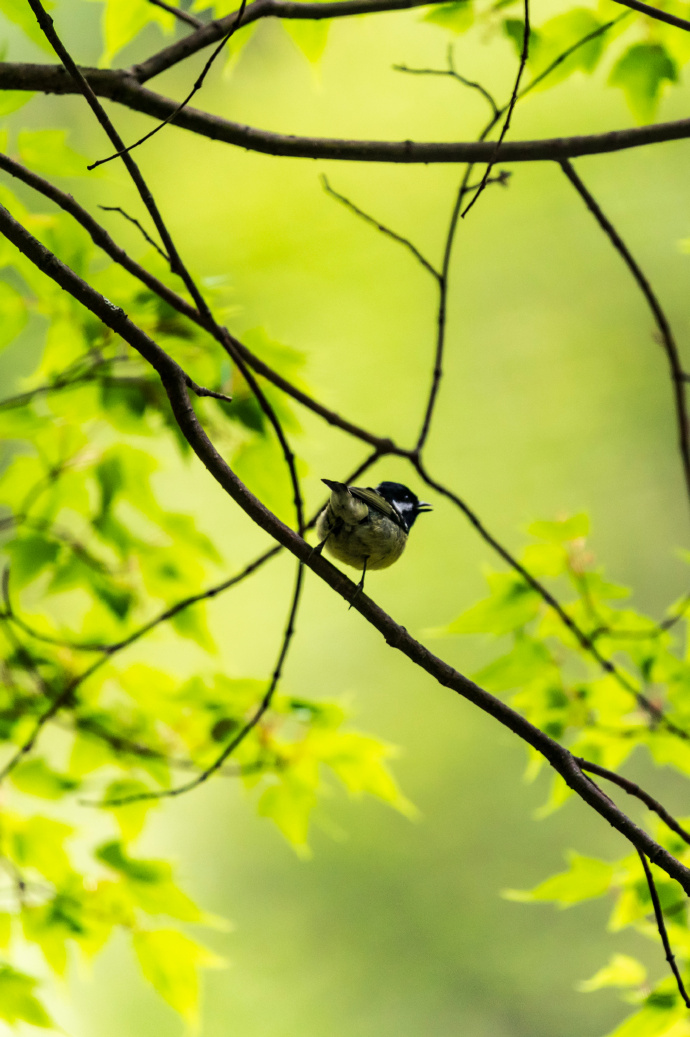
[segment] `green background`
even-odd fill
[[[626,934],[606,934],[607,904],[601,901],[564,912],[500,900],[501,889],[529,887],[559,868],[567,849],[612,856],[622,848],[618,836],[576,802],[541,822],[533,819],[548,790],[546,779],[524,784],[525,751],[509,733],[415,669],[311,576],[283,686],[297,695],[334,697],[351,704],[355,724],[404,748],[394,770],[421,814],[414,823],[372,802],[350,803],[339,792],[319,808],[313,834],[313,860],[299,860],[271,826],[255,817],[240,788],[220,779],[157,812],[140,852],[177,859],[182,887],[234,926],[208,939],[230,965],[206,977],[202,1033],[211,1037],[419,1037],[598,1037],[626,1012],[612,992],[583,995],[573,989],[615,951],[642,955],[662,975],[662,951]],[[458,230],[450,293],[447,368],[427,455],[429,469],[463,495],[499,539],[517,550],[530,519],[588,510],[593,522],[592,548],[612,578],[635,587],[635,605],[656,615],[687,589],[687,568],[676,549],[687,544],[687,517],[665,357],[652,335],[652,320],[623,265],[555,164],[515,165],[509,188],[492,187]],[[432,366],[435,297],[432,280],[404,251],[353,217],[322,192],[319,175],[438,260],[459,171],[455,168],[325,163],[256,156],[167,127],[138,156],[182,254],[199,275],[227,275],[237,308],[229,323],[236,333],[262,325],[270,336],[306,353],[305,376],[318,398],[374,430],[411,444],[421,419]],[[401,75],[392,64],[442,67],[449,35],[412,12],[334,22],[323,59],[314,70],[275,21],[261,24],[230,79],[213,75],[197,105],[244,123],[284,132],[383,139],[472,139],[486,116],[481,100],[450,81]],[[580,161],[578,169],[656,285],[681,343],[688,333],[688,262],[677,242],[689,235],[686,144],[679,142]],[[419,520],[401,564],[369,578],[367,592],[416,636],[444,624],[483,594],[482,565],[496,563],[459,513],[421,487],[402,462],[388,460],[367,481],[400,478],[434,504],[434,514]],[[123,939],[52,1004],[58,1019],[77,1037],[180,1034],[184,1026],[141,981]],[[284,557],[208,608],[226,672],[237,676],[269,674],[289,599],[293,568]],[[578,73],[554,91],[536,94],[514,114],[513,139],[600,131],[631,124],[621,94],[605,87],[601,71],[591,80]],[[198,465],[184,468],[171,452],[156,481],[162,500],[187,511],[221,544],[233,571],[265,543]],[[341,478],[365,455],[360,446],[305,413],[297,446],[307,465],[306,486],[312,509],[322,497],[320,477]],[[456,67],[508,96],[516,62],[508,41],[475,31],[456,40]],[[12,122],[40,129],[72,118],[71,144],[94,158],[109,149],[75,98],[35,99]],[[99,7],[59,3],[55,22],[81,62],[95,62]],[[68,182],[79,197],[138,210],[124,174],[112,164],[100,179]],[[432,648],[469,675],[497,651],[490,639],[426,640]],[[28,332],[3,357],[2,381],[29,371],[38,340]],[[687,788],[657,772],[648,780],[675,811],[687,813]],[[199,60],[150,84],[180,98],[199,67]],[[162,43],[152,29],[116,61],[128,65]],[[688,107],[683,87],[662,102],[661,119],[681,118]],[[150,122],[110,106],[128,140]],[[133,649],[129,658],[171,657],[163,638]],[[179,648],[179,674],[191,672],[202,657],[186,644]],[[110,215],[111,228],[138,253],[140,241]],[[17,43],[9,57],[45,60]],[[628,774],[647,775],[645,760],[635,758]]]

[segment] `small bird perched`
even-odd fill
[[[418,499],[412,491],[400,483],[382,482],[375,489],[352,486],[326,479],[321,479],[331,490],[330,500],[317,519],[316,529],[320,542],[315,550],[318,554],[325,548],[337,560],[362,571],[362,578],[356,590],[362,590],[367,569],[382,569],[392,565],[402,554],[411,528],[420,513],[432,510],[431,505]]]

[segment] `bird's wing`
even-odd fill
[[[360,487],[350,486],[349,489],[352,495],[365,503],[370,507],[394,521],[397,524],[404,528],[404,524],[400,514],[395,507],[374,489],[370,487],[366,488]]]

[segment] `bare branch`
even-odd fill
[[[690,844],[690,832],[683,828],[677,820],[664,808],[662,804],[634,782],[608,769],[579,757],[575,757],[576,761],[582,770],[595,774],[608,780],[615,784],[631,795],[642,801],[648,808],[659,816],[671,830],[677,834],[686,842]]]
[[[516,572],[526,581],[556,613],[563,624],[569,630],[580,647],[591,656],[606,673],[614,677],[621,686],[634,697],[637,702],[655,723],[662,723],[667,730],[684,740],[690,740],[690,734],[667,719],[662,710],[641,692],[620,668],[611,660],[602,655],[596,644],[571,617],[547,587],[538,580],[492,535],[476,513],[456,494],[430,476],[419,457],[411,458],[411,462],[422,479],[426,484],[453,502],[467,518],[485,542]]]
[[[666,353],[670,371],[675,404],[678,440],[687,493],[690,500],[690,431],[685,393],[685,381],[679,353],[668,319],[651,285],[621,237],[569,162],[563,161],[561,165],[563,171],[627,266],[645,299],[654,317],[663,347]]]
[[[637,850],[643,867],[653,906],[657,927],[665,952],[666,957],[674,977],[681,996],[686,1006],[690,1009],[690,999],[684,985],[671,948],[664,920],[663,913],[651,870],[645,854],[639,849]]]
[[[192,15],[187,12],[166,3],[162,0],[148,0],[149,3],[162,9],[173,15],[173,16],[195,28],[199,28],[203,27],[205,23],[201,20]]]
[[[296,580],[287,622],[273,674],[263,698],[251,717],[233,737],[211,764],[191,780],[181,785],[168,789],[124,796],[102,802],[98,805],[104,807],[120,806],[139,801],[166,798],[173,798],[192,790],[205,782],[222,767],[226,761],[257,725],[269,708],[275,695],[295,629],[295,623],[300,601],[303,582],[303,564],[298,562]]]
[[[373,226],[382,233],[408,249],[421,265],[434,277],[437,282],[441,280],[441,275],[416,247],[410,240],[400,235],[365,212],[357,206],[349,199],[332,188],[324,174],[320,177],[326,192],[339,201],[358,216]]]
[[[514,109],[517,102],[520,84],[526,65],[529,53],[530,30],[530,23],[529,0],[523,0],[524,10],[523,43],[516,77],[511,97],[507,107],[505,119],[498,138],[495,144],[495,149],[478,189],[469,203],[461,214],[464,219],[475,204],[485,188],[492,168],[495,163],[504,140],[508,132]]]
[[[690,31],[690,21],[684,19],[672,14],[649,5],[639,0],[616,0],[614,1],[652,18],[669,24],[686,31]]]
[[[123,151],[125,145],[86,78],[62,43],[54,27],[53,20],[44,9],[40,0],[27,0],[46,38],[61,61],[77,92],[82,93],[99,123],[112,143],[118,151]],[[195,302],[199,312],[210,318],[210,312],[202,296],[182,261],[150,191],[138,167],[130,155],[122,153],[123,162],[137,190],[157,229],[169,257],[172,271],[180,276]]]
[[[253,151],[277,156],[326,159],[339,161],[380,162],[403,164],[491,162],[496,143],[486,141],[454,142],[375,141],[284,135],[254,128],[187,107],[172,120],[172,124],[207,137]],[[591,135],[564,136],[550,139],[502,142],[500,158],[502,163],[560,161],[587,155],[603,154],[690,137],[690,118]],[[131,74],[121,71],[83,69],[84,75],[95,94],[162,121],[174,110],[177,104],[170,99],[143,88]],[[77,93],[76,85],[56,66],[0,63],[0,89],[25,90],[64,94]]]
[[[159,254],[166,262],[170,263],[170,258],[165,251],[160,248],[160,247],[147,232],[140,222],[135,218],[129,215],[125,210],[118,206],[109,206],[99,205],[100,209],[107,212],[118,212],[128,221],[137,227],[143,237]],[[153,0],[148,1],[153,3]]]
[[[448,48],[447,59],[448,69],[412,68],[405,65],[393,65],[394,70],[410,74],[451,77],[464,86],[479,92],[489,104],[494,117],[498,118],[500,113],[499,109],[493,96],[481,83],[468,79],[456,71],[454,66],[453,49],[452,43]]]
[[[182,111],[201,88],[212,66],[224,47],[240,26],[245,9],[247,0],[243,0],[238,13],[225,34],[206,62],[200,74],[195,81],[192,88],[183,101],[179,103],[174,111],[155,127],[132,144],[103,159],[90,164],[87,168],[92,170],[118,157],[122,157],[125,153],[129,153],[142,144],[150,139],[168,124],[173,121],[176,115]]]

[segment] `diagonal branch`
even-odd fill
[[[615,784],[631,795],[636,797],[661,818],[669,828],[681,837],[685,842],[690,843],[690,832],[683,828],[677,820],[665,809],[663,805],[633,781],[595,763],[576,757],[576,761],[582,770],[595,774],[608,780]]]
[[[199,422],[191,403],[183,372],[171,358],[121,311],[88,285],[48,250],[0,206],[0,231],[38,267],[138,351],[157,371],[168,394],[176,421],[193,450],[212,476],[251,520],[287,549],[348,602],[372,626],[381,633],[388,644],[403,654],[442,685],[449,688],[488,714],[544,756],[577,795],[690,894],[690,870],[640,828],[603,793],[582,771],[569,751],[505,703],[480,687],[431,652],[398,624],[349,579],[269,510],[240,480],[217,451]],[[55,715],[68,699],[69,688],[53,701],[50,715]]]
[[[638,849],[638,854],[643,867],[653,906],[657,927],[668,963],[675,979],[680,994],[686,1006],[690,1009],[690,999],[683,983],[670,943],[657,890],[647,858],[643,852]]]
[[[286,626],[272,677],[260,703],[250,718],[232,738],[211,764],[189,781],[169,789],[129,795],[107,800],[97,805],[104,807],[121,806],[140,801],[176,797],[192,790],[204,783],[219,770],[257,725],[270,707],[276,692],[295,629],[295,624],[301,598],[303,584],[304,566],[298,561],[296,580]]]
[[[498,157],[499,153],[509,129],[512,117],[519,94],[520,83],[528,60],[531,30],[530,25],[530,19],[529,0],[523,0],[524,8],[523,43],[513,90],[508,104],[505,110],[505,119],[501,128],[499,136],[494,146],[494,151],[478,189],[460,216],[465,218],[485,189],[491,171]]]
[[[644,14],[652,18],[666,23],[686,31],[690,31],[690,21],[645,3],[640,0],[614,0],[619,3],[631,9]]]
[[[669,365],[675,405],[678,441],[687,493],[690,499],[690,430],[685,392],[685,374],[683,370],[677,345],[667,317],[650,283],[613,225],[584,184],[570,163],[564,160],[561,164],[564,173],[624,261],[645,299],[653,315]]]
[[[206,62],[203,68],[186,97],[177,106],[174,111],[155,127],[132,144],[103,159],[97,160],[86,168],[92,170],[118,157],[122,157],[153,137],[169,123],[173,121],[176,115],[182,111],[196,94],[200,91],[207,76],[216,59],[224,47],[240,26],[245,9],[247,0],[242,0],[239,11],[226,32]]]
[[[203,27],[205,23],[201,20],[192,15],[187,12],[166,3],[162,0],[148,0],[149,3],[166,11],[175,17],[196,29]]]

